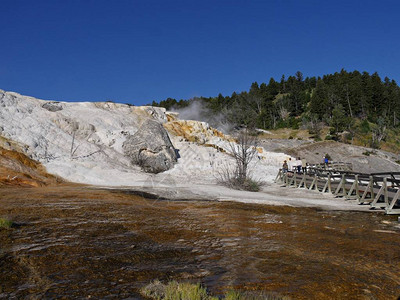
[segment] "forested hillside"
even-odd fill
[[[244,91],[238,94],[234,93],[230,96],[224,96],[220,94],[216,97],[206,98],[202,97],[185,100],[178,100],[169,98],[158,103],[154,102],[151,104],[169,109],[178,109],[189,106],[192,102],[200,102],[208,108],[207,113],[221,116],[226,121],[236,125],[243,125],[266,129],[274,129],[288,127],[295,129],[306,128],[318,139],[345,139],[353,141],[356,136],[366,139],[363,143],[375,147],[379,147],[380,142],[385,140],[389,133],[389,129],[397,130],[400,126],[400,89],[396,82],[386,77],[382,80],[376,72],[372,74],[357,71],[349,72],[342,69],[342,71],[320,77],[306,77],[299,71],[293,76],[287,78],[283,75],[279,82],[272,78],[266,83],[253,83],[248,91]],[[322,126],[331,126],[329,136],[320,136]]]

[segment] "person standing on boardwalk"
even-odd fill
[[[287,173],[288,169],[288,165],[286,160],[285,159],[282,167],[282,169],[283,173]]]
[[[325,168],[329,167],[328,166],[329,160],[327,156],[324,156],[324,160]]]
[[[297,173],[301,173],[302,163],[302,161],[300,157],[298,157],[296,162],[297,172]]]
[[[293,170],[293,163],[291,159],[291,157],[289,157],[288,162],[288,171],[292,172]]]
[[[302,166],[302,171],[305,175],[307,172],[307,162],[305,158],[303,158],[301,162]]]

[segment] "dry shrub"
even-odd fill
[[[230,142],[230,153],[235,161],[235,166],[226,165],[221,168],[218,173],[220,183],[230,188],[242,190],[252,191],[256,192],[260,190],[262,183],[252,178],[249,168],[250,163],[258,153],[258,137],[251,133],[247,128],[236,135],[236,142]]]

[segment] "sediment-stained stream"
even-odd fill
[[[139,289],[154,279],[165,281],[173,279],[201,282],[215,295],[229,288],[271,291],[297,299],[396,299],[400,294],[400,230],[396,216],[386,216],[380,213],[320,211],[315,209],[269,206],[228,202],[194,201],[164,201],[150,200],[120,192],[90,189],[78,186],[66,186],[47,188],[0,188],[0,217],[11,217],[18,225],[10,230],[0,229],[0,298],[9,299],[98,298],[109,299],[140,298]]]

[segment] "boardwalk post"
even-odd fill
[[[319,191],[318,184],[318,177],[316,174],[315,177],[314,190]]]
[[[327,189],[329,180],[329,174],[328,177],[324,185],[324,186],[321,191],[323,193],[325,193]]]
[[[347,192],[346,200],[355,199],[359,200],[359,193],[358,188],[359,190],[358,181],[358,175],[355,175],[355,178],[353,183],[348,193]],[[351,195],[354,193],[352,192],[355,192],[355,196]]]
[[[306,179],[306,175],[304,172],[304,177],[303,178],[304,182],[303,180],[304,188],[307,189],[307,183]]]
[[[312,189],[314,186],[317,180],[317,176],[315,173],[314,178],[309,188],[309,190],[313,190]]]
[[[328,178],[328,189],[329,193],[332,193],[331,184],[331,176],[329,173]]]
[[[334,194],[336,195],[334,196],[346,196],[346,190],[345,185],[346,181],[345,178],[345,174],[342,174],[342,177],[340,182]],[[342,194],[339,194],[340,190],[342,190]]]
[[[386,209],[386,214],[389,214],[398,213],[399,209],[393,210],[393,208],[400,196],[400,190],[399,188],[391,201],[389,206]]]
[[[363,204],[366,198],[366,196],[368,192],[371,182],[372,181],[369,181],[367,186],[364,191],[362,196],[359,200],[359,204]]]
[[[373,181],[373,177],[371,174],[369,182],[366,188],[365,189],[363,194],[360,200],[359,201],[359,205],[367,201],[365,200],[372,200],[367,202],[372,202],[375,197],[374,198]],[[367,199],[367,194],[370,193],[370,197],[368,198]]]
[[[388,192],[387,183],[387,179],[385,176],[384,181],[383,183],[385,188],[384,189],[384,195],[385,207],[388,207],[389,203],[388,198]]]
[[[274,181],[276,183],[278,179],[281,180],[282,180],[282,169],[279,169],[279,171]]]
[[[291,186],[293,181],[293,175],[289,180],[289,184],[287,185]]]
[[[321,192],[324,193],[328,191],[330,193],[332,193],[331,188],[331,176],[332,175],[328,174],[327,181],[325,183],[324,187],[323,187]]]
[[[375,196],[374,189],[374,177],[372,176],[370,176],[371,185],[370,186],[371,199],[374,199],[374,194]]]
[[[371,208],[382,208],[387,207],[388,203],[387,196],[387,180],[385,177],[383,180],[383,183],[375,197],[373,201],[370,205],[371,205]],[[384,203],[378,203],[378,202],[383,194],[384,198]]]
[[[355,185],[356,181],[354,181],[350,189],[345,198],[347,199],[345,200],[348,200],[352,198],[352,196],[351,198],[353,192],[355,188]]]
[[[293,173],[293,174],[290,180],[289,185],[290,186],[296,187],[295,183],[296,181],[296,173]]]
[[[303,184],[305,186],[306,175],[304,171],[303,176],[298,186],[298,188],[301,188]]]
[[[274,182],[281,181],[284,186],[291,186],[299,188],[303,187],[312,190],[317,190],[324,193],[329,192],[339,197],[345,197],[345,199],[357,199],[359,204],[369,203],[372,208],[385,208],[386,214],[400,214],[400,179],[394,176],[400,176],[400,172],[387,172],[366,174],[344,171],[344,172],[333,170],[336,174],[332,175],[331,170],[323,170],[312,166],[309,173],[302,174],[295,172],[284,172],[280,168]],[[337,172],[341,175],[336,175]],[[340,179],[339,182],[336,178]]]
[[[355,188],[356,192],[356,199],[358,200],[360,199],[359,190],[359,176],[357,175],[355,175],[355,180],[356,184]]]

